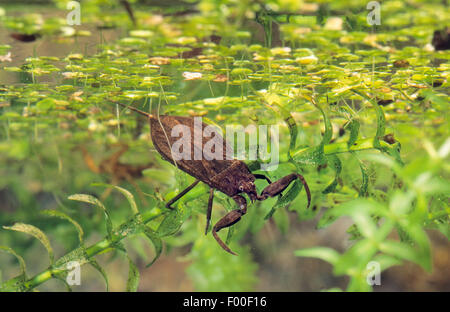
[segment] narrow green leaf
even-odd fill
[[[379,149],[383,151],[385,151],[385,150],[381,145],[379,139],[384,136],[385,132],[385,122],[386,122],[384,113],[381,107],[376,103],[374,105],[376,109],[377,125],[377,129],[376,134],[374,140],[374,147]]]
[[[132,260],[128,257],[129,265],[129,273],[126,290],[128,292],[136,292],[138,288],[139,284],[140,275],[139,271],[137,267]]]
[[[64,275],[63,277],[63,274],[59,275],[61,274],[53,274],[53,277],[58,280],[62,282],[66,288],[66,289],[68,292],[72,292],[73,291],[71,286],[68,284],[66,279]]]
[[[320,219],[317,224],[317,229],[320,229],[325,228],[337,220],[337,217],[334,216],[330,214],[324,214]]]
[[[348,147],[350,147],[355,143],[358,138],[359,133],[360,125],[359,121],[355,119],[352,119],[346,126],[345,128],[349,128],[350,130],[350,134],[348,142],[347,140]]]
[[[341,204],[327,211],[324,215],[338,217],[344,216],[344,215],[348,216],[352,216],[352,217],[361,213],[371,214],[375,214],[380,213],[387,208],[375,202],[365,199],[356,199],[351,201]]]
[[[95,197],[90,195],[84,194],[75,194],[68,197],[69,200],[74,200],[89,203],[101,208],[105,215],[107,231],[108,235],[112,235],[112,229],[113,227],[111,219],[109,213],[104,205]]]
[[[12,230],[22,232],[30,235],[34,237],[40,241],[44,246],[47,250],[49,257],[50,261],[50,265],[54,263],[54,255],[53,250],[50,244],[50,242],[46,235],[38,228],[32,225],[21,223],[16,223],[12,226],[11,227],[5,226],[2,227],[9,230]]]
[[[152,230],[149,226],[144,225],[144,233],[147,237],[152,243],[154,247],[155,251],[155,256],[153,260],[148,264],[145,266],[147,267],[151,266],[159,257],[161,255],[163,247],[162,241],[161,239],[156,232]]]
[[[386,148],[383,147],[380,142],[380,138],[384,136],[385,132],[385,122],[386,122],[384,113],[382,109],[378,104],[377,101],[374,100],[362,91],[351,89],[353,90],[350,90],[359,95],[372,104],[376,111],[377,125],[377,127],[376,134],[373,141],[374,147],[384,152],[386,152]]]
[[[384,254],[379,254],[374,257],[373,260],[374,261],[378,262],[380,265],[380,270],[383,271],[393,266],[402,264],[402,261],[394,257]]]
[[[109,289],[109,284],[108,277],[105,270],[101,267],[95,259],[96,258],[90,258],[89,260],[89,264],[97,270],[102,276],[105,282],[106,286],[106,290],[108,293]]]
[[[83,240],[84,232],[81,226],[74,220],[66,214],[60,211],[56,210],[44,210],[40,213],[47,215],[60,218],[68,221],[74,225],[78,232],[78,236],[79,238],[80,244],[83,244],[85,242]]]
[[[377,252],[377,246],[372,240],[368,239],[364,239],[359,241],[358,241],[349,249],[344,253],[334,265],[334,273],[337,275],[351,274],[351,272],[360,272],[364,271],[368,262],[374,257]]]
[[[325,163],[326,161],[324,149],[325,145],[331,141],[332,135],[332,126],[329,118],[325,112],[316,102],[314,98],[307,96],[303,96],[308,100],[320,111],[323,117],[325,127],[323,136],[321,142],[318,146],[303,152],[296,151],[295,153],[292,153],[294,162],[298,165],[302,164],[305,165],[320,165]]]
[[[276,210],[282,208],[286,207],[294,200],[301,190],[303,186],[302,183],[297,180],[296,179],[294,183],[292,186],[283,196],[279,197],[277,201],[270,211],[265,217],[265,221],[266,220],[272,217]]]
[[[230,244],[233,237],[233,235],[235,231],[235,227],[233,226],[229,227],[228,230],[227,235],[225,243],[228,245]]]
[[[181,203],[179,203],[176,209],[174,209],[167,214],[159,226],[157,230],[158,236],[162,237],[174,234],[179,230],[181,226],[184,222],[191,214],[191,210],[192,209]]]
[[[323,147],[331,141],[332,137],[332,126],[330,120],[328,116],[322,108],[318,105],[313,102],[313,103],[317,109],[321,112],[322,116],[323,116],[325,129],[324,130],[324,134],[322,140],[320,144],[321,151],[323,152]]]
[[[412,202],[415,198],[415,192],[411,191],[405,193],[400,191],[401,190],[396,190],[392,196],[391,196],[389,204],[389,208],[392,213],[400,216],[409,213],[413,208]]]
[[[423,256],[420,251],[416,250],[411,246],[407,245],[407,244],[389,240],[390,241],[385,241],[379,244],[379,249],[383,252],[390,255],[413,262],[422,266],[425,270],[430,271],[431,269],[431,262],[428,258]]]
[[[94,183],[91,185],[95,186],[99,186],[106,187],[110,188],[111,187],[121,192],[127,199],[129,203],[134,214],[138,214],[139,212],[133,195],[132,194],[132,193],[125,189],[118,186],[108,184],[100,183]]]
[[[317,258],[325,261],[328,262],[333,265],[338,261],[340,256],[338,252],[333,249],[326,247],[311,247],[313,248],[308,248],[304,249],[296,250],[294,254],[297,256],[302,257],[308,257]]]
[[[280,116],[281,116],[288,126],[290,135],[290,141],[289,148],[287,154],[288,159],[290,159],[292,154],[290,153],[295,149],[298,133],[298,129],[297,124],[294,119],[290,111],[286,109],[280,104],[281,100],[278,96],[272,94],[265,97],[269,104],[267,106]]]
[[[362,276],[356,275],[358,276],[353,276],[351,277],[348,285],[346,291],[349,292],[368,292],[372,290],[372,288],[367,282],[366,278]]]
[[[367,170],[368,172],[367,168],[362,161],[358,159],[359,160],[359,164],[362,176],[362,181],[361,186],[359,192],[359,197],[367,197],[368,193],[368,184],[369,180]]]
[[[362,211],[361,212],[352,214],[352,217],[358,228],[358,229],[364,237],[371,238],[375,236],[377,229],[376,225],[369,213]]]
[[[422,228],[421,223],[414,223],[410,221],[403,220],[399,220],[398,223],[412,241],[417,244],[417,249],[420,256],[421,261],[423,267],[427,270],[431,269],[431,251],[430,242],[428,237],[426,233]]]
[[[290,113],[288,115],[284,116],[286,118],[284,119],[287,124],[289,128],[290,137],[290,141],[288,153],[288,157],[290,158],[291,156],[291,152],[295,149],[296,145],[296,142],[298,134],[298,128],[296,123],[294,119]]]
[[[20,267],[21,274],[19,275],[24,279],[26,279],[26,267],[24,259],[19,255],[11,248],[6,246],[0,246],[0,250],[3,251],[12,255],[18,260]],[[0,288],[1,290],[1,285]]]
[[[339,158],[335,155],[330,155],[325,157],[327,158],[329,164],[334,168],[335,172],[335,178],[322,192],[323,194],[327,194],[335,191],[336,187],[338,184],[338,180],[342,170],[342,164]]]

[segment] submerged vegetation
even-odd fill
[[[36,7],[0,6],[0,194],[0,250],[13,256],[0,255],[1,291],[30,291],[54,278],[67,285],[68,263],[91,264],[104,278],[108,288],[108,274],[95,256],[108,252],[125,256],[129,264],[128,290],[137,290],[144,267],[138,265],[143,257],[151,266],[163,252],[170,257],[174,249],[183,249],[183,260],[189,262],[186,271],[197,291],[246,291],[256,289],[260,271],[255,254],[264,255],[253,240],[272,219],[284,237],[290,236],[290,227],[301,227],[306,220],[316,220],[317,230],[324,229],[346,217],[351,219],[345,251],[323,246],[292,246],[291,256],[320,258],[332,264],[334,276],[348,276],[347,291],[372,291],[367,280],[372,260],[379,265],[380,272],[411,261],[430,273],[433,269],[432,245],[428,233],[432,229],[449,239],[449,94],[450,52],[433,47],[433,33],[449,26],[450,10],[442,1],[383,1],[380,7],[381,25],[367,25],[367,1],[240,1],[226,0],[174,1],[171,6],[160,6],[154,1],[85,0],[81,5],[81,25],[67,25],[67,1],[55,0],[47,4],[50,13]],[[280,125],[280,163],[276,170],[264,172],[273,181],[296,171],[306,178],[313,198],[310,209],[301,183],[296,180],[283,196],[249,204],[247,215],[239,223],[219,233],[239,256],[227,255],[204,230],[209,188],[201,182],[169,211],[164,204],[195,180],[162,159],[152,146],[148,121],[120,107],[117,102],[157,114],[203,117],[203,121],[224,129],[226,125]],[[212,219],[214,223],[237,204],[216,190]],[[257,173],[263,160],[247,162]],[[50,263],[35,262],[47,250]],[[142,244],[139,235],[151,241],[152,251]],[[255,183],[259,194],[267,183],[259,180]],[[43,43],[51,45],[45,56],[41,54]],[[35,250],[38,241],[46,248]]]

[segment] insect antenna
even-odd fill
[[[130,110],[134,111],[140,114],[148,117],[149,118],[155,118],[154,115],[151,114],[140,110],[132,106],[127,105],[117,102],[113,102],[115,103]]]

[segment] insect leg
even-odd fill
[[[270,185],[272,183],[270,179],[266,176],[262,174],[253,174],[256,179],[262,179],[266,180]]]
[[[212,230],[212,234],[220,246],[226,251],[234,255],[238,255],[232,251],[220,238],[217,234],[217,232],[224,228],[228,227],[238,222],[241,218],[241,216],[245,214],[247,210],[247,203],[245,198],[239,195],[237,195],[232,198],[239,204],[240,209],[233,210],[228,213],[221,219],[216,223]]]
[[[207,234],[210,222],[212,210],[214,194],[214,189],[212,188],[210,188],[210,193],[208,203],[207,213],[206,220],[206,224],[205,235]]]
[[[197,185],[197,184],[201,181],[197,180],[189,186],[180,193],[178,194],[168,202],[166,204],[166,208],[173,209],[174,209],[171,205],[187,193]]]
[[[308,203],[308,207],[310,206],[311,198],[310,190],[303,176],[297,173],[293,173],[282,178],[267,186],[262,192],[258,199],[263,201],[269,197],[273,197],[278,195],[288,187],[293,180],[299,179],[304,186],[307,195]]]

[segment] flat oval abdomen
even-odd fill
[[[163,158],[194,177],[209,184],[211,183],[211,178],[218,174],[230,166],[233,160],[226,157],[232,157],[233,153],[231,148],[219,133],[216,132],[210,136],[203,135],[212,129],[206,127],[213,127],[192,118],[180,116],[169,116],[163,115],[158,117],[150,119],[152,141],[156,149],[163,157]],[[176,147],[183,147],[177,151]]]

